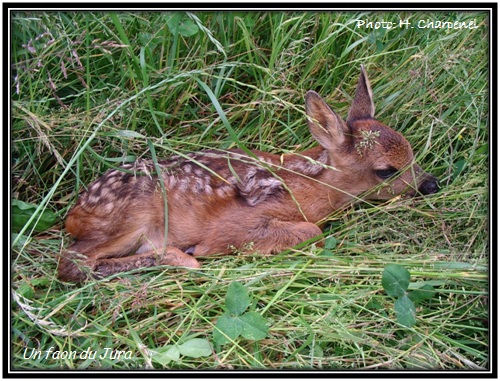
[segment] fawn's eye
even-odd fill
[[[375,170],[376,175],[381,178],[383,179],[387,179],[393,176],[397,171],[398,170],[392,167],[388,167],[390,168]]]

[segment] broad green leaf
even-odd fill
[[[436,292],[434,288],[430,285],[425,285],[420,288],[416,290],[411,291],[408,295],[409,298],[416,304],[417,304],[425,300],[428,300],[433,298]]]
[[[330,257],[334,256],[334,254],[331,250],[325,249],[324,248],[320,254],[320,256],[325,257]]]
[[[183,15],[179,12],[175,12],[175,13],[168,14],[165,16],[165,20],[168,27],[170,31],[173,35],[175,35],[179,33],[179,27],[180,21]]]
[[[116,130],[118,131],[114,131],[108,134],[110,136],[124,137],[129,138],[144,138],[146,137],[142,134],[135,131],[129,130]]]
[[[462,159],[459,159],[453,166],[454,171],[453,173],[453,177],[454,179],[458,177],[460,175],[464,168],[467,163],[466,160]]]
[[[229,285],[226,297],[225,302],[226,307],[229,313],[233,315],[239,315],[243,314],[250,304],[250,298],[248,294],[247,289],[239,282],[234,282]]]
[[[409,285],[410,281],[410,273],[403,267],[399,265],[391,264],[386,266],[382,274],[382,286],[389,296],[399,297],[404,295]]]
[[[180,353],[178,348],[174,345],[168,345],[163,347],[156,350],[151,350],[152,354],[153,354],[152,359],[156,362],[164,366],[168,365],[172,361],[178,361],[180,357]]]
[[[398,322],[403,325],[407,327],[412,327],[416,322],[416,311],[415,306],[411,299],[405,295],[396,300],[395,305],[396,317]]]
[[[313,357],[324,357],[324,352],[320,345],[316,345],[312,347],[312,351],[309,352],[309,355]]]
[[[179,12],[177,12],[167,16],[166,18],[167,26],[173,35],[179,34],[185,37],[190,37],[197,33],[199,29],[197,25],[184,14]]]
[[[17,233],[12,233],[11,236],[11,244],[14,245],[16,246],[14,247],[21,247],[25,245],[29,242],[30,238],[29,236],[16,234]]]
[[[38,207],[35,205],[24,202],[20,200],[13,199],[11,202],[12,206],[12,229],[15,231],[20,231],[26,224],[36,211]],[[37,213],[37,217],[30,223],[29,228],[33,227],[37,231],[42,231],[47,229],[54,225],[56,221],[56,214],[50,210],[45,209],[41,214]],[[38,215],[40,217],[38,220]],[[36,222],[36,225],[33,224]]]
[[[212,349],[209,341],[205,339],[195,338],[183,343],[177,346],[180,353],[182,355],[190,357],[195,358],[206,356],[208,356],[212,353]]]
[[[146,46],[146,45],[150,44],[151,40],[153,40],[154,37],[155,36],[150,33],[144,32],[139,32],[137,37],[139,41],[142,46]]]
[[[337,244],[337,241],[335,237],[333,235],[325,240],[325,246],[324,244],[325,249],[326,249],[330,250],[335,248]]]
[[[488,271],[488,267],[466,262],[439,262],[434,264],[434,268],[439,269],[444,269],[449,270],[453,269],[460,270],[473,270]]]
[[[387,317],[387,312],[386,314],[385,307],[374,297],[372,297],[370,301],[365,306],[368,310],[375,311],[380,315],[386,317]]]
[[[239,318],[242,324],[242,336],[247,339],[254,340],[261,340],[266,338],[269,329],[266,319],[262,317],[259,313],[255,312],[248,312],[243,315]]]
[[[223,314],[218,320],[215,326],[213,337],[215,342],[219,345],[227,344],[236,339],[241,333],[243,328],[241,323],[238,319],[231,316],[227,314]]]
[[[180,34],[185,37],[189,37],[195,35],[198,31],[199,29],[197,25],[191,20],[187,18],[183,19],[182,19],[178,29],[179,33]]]
[[[20,284],[17,289],[17,292],[25,298],[31,299],[34,295],[34,290],[28,283],[24,283],[24,282]]]

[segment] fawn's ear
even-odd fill
[[[354,121],[360,119],[369,119],[374,118],[375,111],[375,107],[373,101],[373,97],[371,87],[364,67],[362,64],[361,69],[361,73],[356,90],[355,97],[348,114],[347,123],[349,124]]]
[[[306,108],[307,120],[310,131],[314,138],[325,148],[329,150],[336,148],[343,144],[348,138],[350,130],[346,123],[330,108],[316,92],[312,91],[308,91],[306,95]]]

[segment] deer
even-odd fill
[[[321,246],[324,238],[322,228],[328,216],[350,204],[391,200],[397,196],[406,198],[438,193],[438,180],[434,175],[424,172],[416,162],[411,145],[400,133],[376,120],[372,90],[365,68],[361,65],[361,72],[353,100],[345,122],[314,90],[307,91],[305,98],[305,112],[310,133],[319,145],[302,151],[278,154],[239,148],[224,150],[213,149],[176,155],[158,160],[141,159],[107,171],[83,192],[68,214],[65,224],[66,230],[75,240],[60,256],[57,276],[61,281],[78,283],[90,278],[101,279],[118,273],[163,265],[195,269],[202,267],[196,258],[216,254],[226,255],[250,247],[253,252],[261,254],[277,254],[305,242],[316,242]]]

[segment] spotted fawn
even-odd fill
[[[229,150],[208,150],[156,161],[142,160],[109,171],[88,187],[71,210],[66,221],[66,229],[75,239],[74,243],[60,255],[59,278],[64,281],[78,282],[90,277],[102,277],[129,270],[160,265],[180,266],[192,268],[201,267],[196,257],[214,254],[229,254],[235,250],[251,247],[252,251],[265,254],[277,253],[306,241],[317,239],[321,245],[321,225],[330,214],[350,203],[366,200],[385,200],[401,195],[405,197],[432,194],[438,191],[437,178],[423,171],[415,162],[411,146],[402,135],[374,118],[375,109],[370,84],[363,66],[354,99],[345,121],[334,112],[315,91],[307,92],[305,101],[308,127],[318,146],[299,153],[274,154],[257,151]]]

